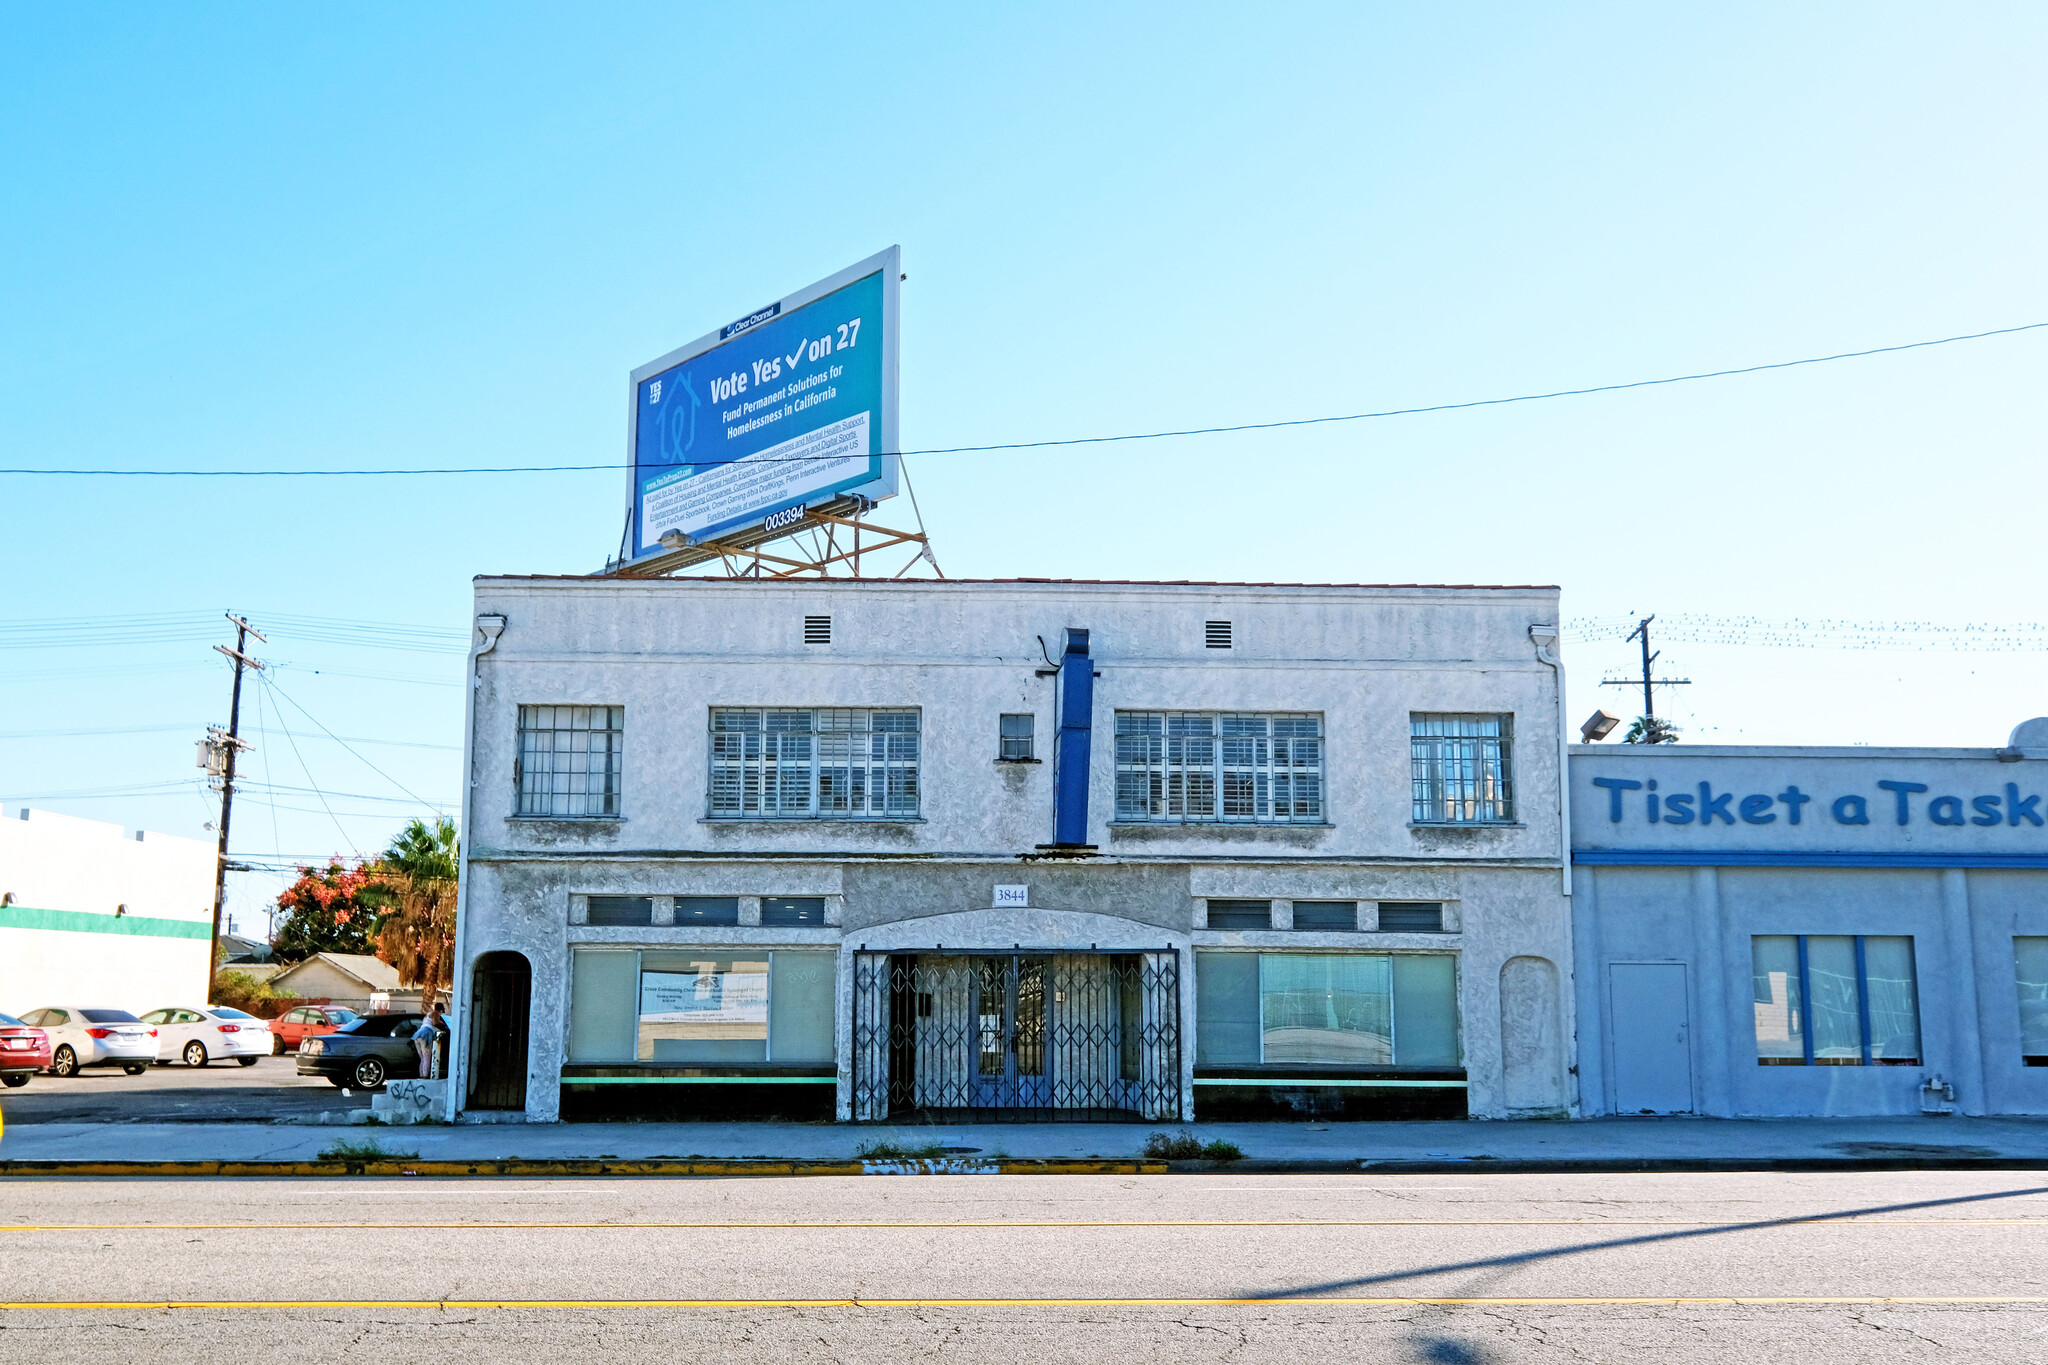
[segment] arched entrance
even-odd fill
[[[466,1109],[477,1110],[521,1110],[525,1109],[532,966],[524,955],[510,951],[495,951],[479,956],[473,970]]]

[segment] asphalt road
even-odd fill
[[[350,1097],[324,1079],[297,1075],[295,1055],[261,1057],[253,1067],[218,1060],[200,1069],[175,1064],[154,1066],[140,1076],[129,1077],[117,1068],[89,1068],[68,1079],[39,1074],[25,1087],[0,1091],[0,1106],[9,1125],[44,1123],[138,1123],[302,1120],[320,1112],[369,1107],[369,1092],[356,1091]]]
[[[1879,1175],[924,1177],[774,1179],[250,1181],[13,1179],[0,1186],[0,1244],[9,1250],[0,1302],[0,1361],[262,1362],[366,1356],[453,1362],[562,1358],[890,1361],[930,1357],[1047,1361],[1360,1359],[1466,1365],[1513,1361],[2038,1361],[2048,1346],[2048,1176],[1934,1172]]]

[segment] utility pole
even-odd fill
[[[1641,619],[1635,629],[1625,639],[1624,643],[1640,641],[1642,670],[1640,679],[1604,679],[1601,685],[1634,686],[1640,684],[1643,694],[1643,716],[1646,722],[1656,717],[1653,688],[1657,686],[1690,685],[1691,679],[1657,679],[1653,677],[1653,664],[1662,652],[1651,650],[1650,625],[1655,619],[1653,614]]]
[[[262,670],[266,665],[246,655],[246,641],[251,635],[264,644],[268,641],[243,618],[227,612],[227,619],[237,627],[237,642],[234,648],[217,645],[213,648],[228,658],[234,667],[229,725],[225,734],[211,728],[202,748],[202,764],[219,777],[222,800],[218,834],[216,885],[205,994],[201,1002],[210,1004],[213,975],[217,962],[225,896],[231,814],[237,753],[248,746],[239,738],[239,706],[244,669]]]

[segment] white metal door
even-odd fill
[[[1610,969],[1615,1111],[1619,1114],[1673,1114],[1693,1111],[1686,966],[1681,963],[1612,963]]]

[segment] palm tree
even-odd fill
[[[402,981],[422,986],[422,1009],[432,1006],[440,990],[452,983],[459,850],[455,825],[444,817],[430,824],[414,818],[369,869],[370,877],[362,900],[377,909],[376,955],[397,969]]]
[[[1637,744],[1658,744],[1678,742],[1679,729],[1668,722],[1655,716],[1641,716],[1634,720],[1624,738],[1624,743]]]

